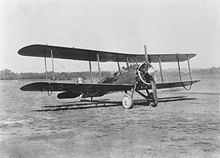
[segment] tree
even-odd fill
[[[10,70],[9,69],[5,69],[1,71],[0,72],[0,79],[3,80],[8,80],[17,79],[17,74],[16,74]]]

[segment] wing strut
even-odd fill
[[[136,56],[135,58],[135,62],[138,66],[138,60]]]
[[[182,81],[181,73],[179,60],[178,54],[177,53],[176,58],[177,58],[178,68],[180,81]]]
[[[91,83],[93,83],[93,79],[92,72],[91,60],[89,56],[89,65],[90,75]]]
[[[192,79],[190,66],[189,57],[187,53],[187,58],[188,66],[189,74],[191,81],[190,87],[189,88],[185,88],[187,87],[183,84],[182,85],[185,90],[190,90],[192,86]],[[179,60],[178,53],[176,56],[178,65],[179,76],[181,83],[182,81],[181,70]]]
[[[55,75],[54,68],[53,55],[53,50],[51,48],[51,57],[52,65],[52,69],[53,77],[52,78],[54,82],[55,80]]]
[[[128,70],[130,69],[129,65],[129,61],[127,56],[126,58],[126,62]]]
[[[192,80],[191,72],[189,59],[189,55],[187,53],[187,59],[189,72],[190,79]]]
[[[161,61],[161,57],[159,55],[158,58],[159,62],[160,72],[162,82],[164,82],[162,70]]]
[[[191,87],[187,88],[183,85],[184,89],[189,90],[192,88],[192,83],[193,85],[192,80],[191,71],[190,66],[189,57],[187,53],[187,59],[188,65],[189,75],[191,82],[190,86]]]
[[[52,74],[53,72],[52,80],[55,81],[55,77],[54,66],[53,55],[53,51],[51,48],[50,52],[52,65]],[[45,52],[46,54],[45,49],[44,47],[44,58],[45,72],[45,79],[48,80],[48,75],[47,66],[47,61],[46,56]]]
[[[45,53],[45,47],[44,50],[44,57],[45,69],[45,79],[48,80],[47,67],[47,63]]]
[[[121,71],[119,61],[117,56],[117,64],[119,73],[121,73]]]
[[[101,82],[101,74],[100,65],[100,61],[99,54],[97,54],[98,67],[99,74],[99,78]]]

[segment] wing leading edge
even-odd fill
[[[133,85],[127,84],[116,85],[112,84],[84,84],[66,83],[58,83],[40,82],[36,82],[24,86],[20,88],[21,90],[26,91],[42,91],[40,92],[47,91],[52,91],[59,92],[63,91],[68,92],[72,92],[76,94],[83,94],[83,97],[95,97],[102,96],[110,92],[119,91],[132,90],[130,89],[134,86]]]
[[[145,55],[143,54],[132,54],[120,53],[104,51],[92,50],[86,49],[72,48],[56,46],[46,45],[34,44],[36,45],[31,45],[21,48],[18,52],[18,54],[25,56],[42,57],[51,57],[51,51],[52,49],[54,59],[55,58],[66,59],[78,60],[89,61],[97,61],[97,55],[99,55],[100,62],[109,62],[107,61],[114,62],[118,62],[116,61],[122,62],[126,62],[127,58],[131,62],[144,62],[145,60]],[[150,62],[159,62],[159,58],[160,58],[161,62],[174,62],[178,60],[181,62],[181,61],[185,61],[195,56],[197,54],[149,54],[148,57]]]
[[[34,83],[28,84],[20,88],[21,90],[26,91],[41,91],[41,92],[45,91],[66,92],[72,92],[75,94],[83,94],[83,97],[95,97],[102,96],[110,92],[123,91],[130,90],[134,87],[133,86],[132,84],[85,84],[65,83],[60,83],[40,82],[36,82]],[[157,88],[159,89],[172,88],[177,87],[181,87],[191,85],[199,81],[200,80],[189,80],[191,81],[177,82],[157,83]],[[145,88],[151,89],[151,87],[145,87],[137,86],[137,89],[140,90],[147,89]]]

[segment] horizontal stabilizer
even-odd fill
[[[67,92],[62,92],[64,93],[59,93],[57,96],[57,98],[62,99],[75,98],[81,95],[79,93]]]

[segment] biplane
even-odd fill
[[[59,92],[57,96],[60,99],[67,99],[79,97],[84,98],[89,98],[100,97],[106,94],[120,91],[124,92],[124,96],[122,98],[122,104],[124,108],[128,109],[133,108],[133,98],[135,91],[149,101],[152,107],[156,107],[158,103],[157,89],[163,89],[170,88],[191,86],[200,80],[193,80],[191,76],[190,64],[189,60],[197,54],[147,54],[146,46],[144,46],[145,54],[131,54],[101,51],[85,49],[73,48],[62,47],[58,46],[46,45],[34,44],[36,45],[31,45],[21,48],[17,53],[24,56],[40,57],[44,58],[45,63],[46,79],[47,77],[47,64],[46,59],[51,57],[52,65],[52,69],[54,75],[54,68],[53,62],[54,58],[74,60],[88,61],[90,73],[91,83],[84,83],[80,82],[76,83],[59,82],[55,81],[37,82],[25,85],[19,89],[23,91],[36,91]],[[180,81],[172,82],[165,82],[163,78],[162,66],[161,65],[162,62],[177,62],[178,64],[179,75]],[[100,62],[117,62],[118,71],[111,76],[103,78],[101,74]],[[187,60],[190,79],[183,81],[181,75],[180,62],[182,62]],[[93,74],[92,69],[91,62],[97,62],[98,66],[99,76],[99,82],[93,84]],[[159,63],[161,82],[157,84],[155,76],[156,70],[153,68],[152,63]],[[122,69],[120,66],[120,62],[126,63],[126,67]],[[55,77],[53,74],[53,79]],[[130,63],[134,63],[133,65]]]

